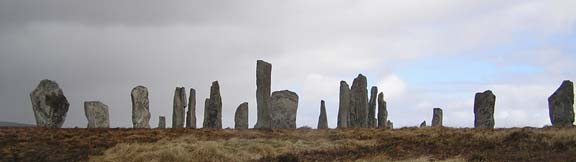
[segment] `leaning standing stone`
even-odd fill
[[[386,128],[388,113],[385,100],[384,101],[384,96],[382,92],[378,94],[378,128]]]
[[[270,106],[271,124],[272,128],[296,128],[296,118],[298,106],[298,96],[296,93],[286,90],[281,91],[276,91],[272,93],[270,100]]]
[[[376,128],[377,126],[377,122],[375,118],[376,112],[377,100],[378,90],[376,86],[373,86],[371,89],[369,104],[368,124],[368,127],[371,128]]]
[[[218,129],[222,128],[222,124],[221,120],[222,116],[222,102],[218,81],[213,81],[212,84],[210,93],[210,97],[207,104],[208,106],[206,107],[205,114],[204,122],[203,124],[204,128],[218,128]]]
[[[172,128],[184,128],[185,118],[186,97],[185,89],[184,87],[177,87],[174,94],[173,107]]]
[[[474,122],[475,128],[494,128],[495,123],[494,120],[495,96],[490,89],[486,91],[481,93],[476,93],[475,96],[474,110],[475,118]]]
[[[150,128],[149,121],[150,117],[149,106],[148,91],[146,87],[142,86],[138,86],[134,88],[133,88],[131,93],[132,107],[132,115],[133,127],[136,128]]]
[[[248,129],[248,104],[249,103],[245,102],[241,104],[240,104],[236,110],[235,115],[235,129]]]
[[[30,93],[30,96],[37,125],[37,127],[54,128],[60,128],[64,122],[69,108],[69,104],[66,98],[56,82],[49,80],[42,80],[37,87],[37,88]]]
[[[88,102],[84,102],[84,106],[86,118],[87,118],[88,122],[87,128],[109,128],[109,110],[108,106],[99,101],[86,101]]]
[[[319,118],[318,123],[317,129],[328,129],[327,115],[326,114],[325,101],[323,100],[321,100],[321,109]]]
[[[443,117],[443,113],[441,108],[435,108],[434,107],[433,112],[432,127],[442,127]]]
[[[570,80],[565,80],[561,85],[548,99],[549,110],[549,114],[551,122],[554,127],[564,127],[569,128],[573,127],[574,119],[574,91],[573,84]]]
[[[426,127],[426,121],[423,121],[420,125],[419,127],[421,128]]]
[[[256,78],[257,90],[256,94],[257,104],[257,122],[254,128],[271,128],[271,120],[270,107],[271,80],[271,73],[272,65],[269,63],[262,60],[258,60],[257,63]]]
[[[188,110],[186,120],[186,128],[196,128],[196,96],[195,89],[191,88],[190,91],[190,95],[188,105]]]
[[[158,128],[166,128],[166,121],[164,116],[159,116],[159,119]]]
[[[350,126],[354,128],[368,128],[368,114],[369,116],[368,107],[367,81],[366,77],[360,74],[354,80],[351,88],[350,113]]]

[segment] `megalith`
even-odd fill
[[[369,103],[368,122],[368,127],[371,128],[376,128],[377,126],[377,121],[375,117],[376,113],[377,100],[378,90],[376,86],[372,86],[374,87],[371,87]]]
[[[423,121],[420,125],[419,127],[421,128],[426,127],[426,121]]]
[[[205,128],[218,128],[218,129],[222,128],[222,124],[221,120],[222,116],[222,101],[220,93],[219,85],[218,81],[213,81],[212,84],[210,92],[210,97],[207,101],[207,104],[205,112],[205,116],[203,124],[204,129]]]
[[[378,128],[386,128],[388,113],[387,109],[386,102],[384,99],[384,95],[381,91],[378,96]]]
[[[480,92],[475,94],[474,109],[474,113],[475,117],[474,124],[475,128],[494,128],[495,123],[494,120],[495,98],[496,99],[495,95],[489,90],[487,90],[481,93]]]
[[[149,122],[150,116],[149,107],[148,90],[146,87],[142,86],[138,86],[134,88],[133,88],[131,92],[132,110],[132,117],[133,127],[136,128],[150,128]]]
[[[270,100],[271,90],[271,73],[272,65],[269,63],[262,60],[257,60],[256,77],[257,91],[256,89],[257,109],[257,122],[254,128],[271,128]]]
[[[296,128],[296,118],[298,106],[298,95],[292,91],[286,90],[281,91],[276,91],[272,93],[270,100],[270,106],[271,124],[272,128]]]
[[[236,110],[235,115],[235,129],[248,129],[248,104],[249,103],[245,102],[241,104],[240,104]]]
[[[183,87],[177,87],[175,90],[173,102],[173,109],[172,124],[172,128],[184,128],[185,120],[185,115],[186,99],[187,101],[186,94],[186,89]]]
[[[344,81],[340,81],[339,101],[339,107],[337,124],[337,128],[347,128],[349,125],[350,104],[350,89],[348,84]]]
[[[368,102],[367,85],[367,81],[366,77],[360,74],[354,79],[351,89],[350,96],[351,96],[350,103],[350,126],[354,128],[368,128]]]
[[[435,127],[442,127],[443,125],[442,126],[443,120],[443,112],[441,108],[434,108],[433,111],[432,125],[430,126]]]
[[[85,115],[88,121],[87,128],[109,128],[109,110],[108,106],[99,101],[86,101],[88,102],[84,102],[84,105]]]
[[[188,104],[188,109],[186,117],[186,128],[196,128],[196,93],[195,89],[191,88],[190,90],[190,94]]]
[[[159,116],[158,128],[166,128],[166,121],[165,116]]]
[[[318,121],[318,124],[317,129],[328,129],[327,114],[326,115],[325,101],[323,100],[321,100],[320,113]]]
[[[569,128],[573,127],[574,119],[574,91],[573,84],[570,80],[565,80],[555,92],[548,98],[549,114],[550,120],[554,128],[555,127],[564,127]]]
[[[65,120],[67,113],[69,109],[69,104],[62,90],[55,81],[47,80],[47,79],[41,81],[36,88],[30,94],[33,110],[35,116],[37,127],[54,128],[60,128],[63,124]]]

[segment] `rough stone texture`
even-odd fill
[[[389,120],[388,120],[386,125],[387,129],[393,129],[394,127],[393,126],[393,122],[392,122]]]
[[[262,60],[257,61],[256,77],[257,91],[256,89],[257,109],[257,122],[254,128],[271,128],[270,100],[271,90],[271,75],[272,65],[269,63]]]
[[[350,105],[350,89],[348,84],[344,81],[340,81],[339,108],[338,115],[337,128],[347,128],[349,125]]]
[[[186,102],[187,98],[186,97],[186,89],[183,87],[177,87],[175,90],[173,104],[173,109],[172,124],[172,128],[184,128],[185,120],[185,108],[187,103]]]
[[[426,126],[426,121],[423,121],[420,125],[419,127],[422,128],[422,127],[426,127],[427,125]]]
[[[86,101],[88,102],[84,102],[84,108],[86,117],[88,121],[87,128],[109,128],[109,110],[108,106],[99,101]]]
[[[159,116],[158,128],[166,128],[166,121],[164,116]]]
[[[327,114],[326,115],[325,101],[323,100],[321,100],[321,105],[319,118],[318,123],[317,129],[328,129]]]
[[[298,96],[296,93],[286,90],[281,91],[276,91],[272,93],[270,100],[270,104],[271,126],[273,128],[296,128],[296,118],[298,106]]]
[[[149,122],[150,116],[149,107],[148,90],[146,87],[142,86],[138,86],[134,88],[133,88],[131,92],[132,110],[132,115],[133,127],[136,128],[150,128]]]
[[[443,126],[442,122],[443,124],[443,113],[441,108],[434,108],[433,111],[432,125],[430,126],[435,127],[441,127]]]
[[[191,88],[190,91],[190,95],[188,103],[188,109],[186,119],[186,128],[196,128],[196,93],[195,89]]]
[[[351,98],[350,103],[350,127],[355,128],[368,128],[368,114],[369,116],[368,107],[367,81],[366,77],[360,74],[354,80],[352,85],[350,94]]]
[[[386,103],[384,99],[384,95],[381,91],[378,96],[378,128],[386,128],[388,113]]]
[[[235,129],[248,129],[248,108],[249,107],[247,102],[243,102],[245,103],[240,104],[236,110],[235,115]]]
[[[474,111],[475,117],[474,124],[475,128],[494,128],[494,116],[495,100],[496,98],[492,91],[488,90],[487,91],[480,93],[476,93],[475,96]]]
[[[64,122],[69,108],[69,104],[66,98],[56,82],[49,80],[42,80],[36,88],[36,89],[31,92],[30,95],[31,100],[36,121],[37,127],[54,128],[60,128]]]
[[[377,121],[375,117],[376,113],[377,100],[378,90],[376,86],[372,86],[374,87],[371,87],[370,100],[369,100],[368,125],[369,128],[376,128],[377,126]]]
[[[573,127],[574,119],[574,92],[573,83],[568,80],[564,80],[561,85],[548,99],[549,110],[549,114],[550,120],[554,128],[555,127],[564,127],[569,128]]]
[[[218,81],[213,81],[212,84],[210,93],[210,97],[208,100],[207,106],[205,110],[205,116],[203,124],[204,129],[205,128],[218,128],[218,129],[222,128],[222,124],[221,120],[222,116],[222,102]]]

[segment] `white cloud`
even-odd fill
[[[400,97],[404,94],[406,87],[406,85],[404,81],[397,76],[393,74],[390,74],[381,79],[378,83],[378,87],[379,91],[383,92],[385,96],[385,98],[390,99],[392,99]]]

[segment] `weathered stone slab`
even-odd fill
[[[195,89],[191,88],[190,90],[190,94],[189,98],[187,115],[186,120],[186,128],[196,128],[196,93]]]
[[[328,129],[327,114],[326,115],[325,101],[323,100],[321,100],[320,114],[319,117],[317,129]]]
[[[341,81],[340,83],[339,102],[339,108],[338,115],[337,128],[345,128],[349,127],[350,103],[350,90],[349,86],[345,81]]]
[[[350,126],[353,128],[368,128],[368,114],[369,116],[368,107],[367,81],[366,77],[360,74],[354,80],[351,88],[350,113]]]
[[[432,125],[430,126],[435,127],[442,127],[443,125],[442,126],[443,120],[443,113],[441,108],[434,108],[433,110],[433,114]]]
[[[62,90],[55,81],[47,80],[42,80],[36,88],[36,89],[31,92],[30,96],[37,125],[37,127],[54,128],[60,128],[65,121],[66,116],[69,109],[69,104]]]
[[[296,93],[286,90],[281,91],[276,91],[272,93],[270,100],[270,106],[271,124],[272,128],[296,128],[296,118],[298,106],[298,96]]]
[[[426,121],[423,121],[420,125],[419,127],[422,128],[427,126],[426,123]]]
[[[85,115],[88,121],[87,128],[109,128],[109,107],[101,102],[99,101],[86,101],[88,102],[84,102],[84,105]]]
[[[159,116],[159,119],[158,128],[166,128],[166,120],[164,116]]]
[[[570,80],[565,80],[555,92],[548,98],[549,112],[550,121],[554,127],[562,127],[569,128],[573,127],[574,119],[574,91],[573,84]]]
[[[204,122],[203,124],[204,128],[218,128],[218,129],[222,128],[222,124],[221,120],[222,116],[222,102],[218,81],[214,81],[212,84],[210,93],[210,97],[208,100],[207,106],[205,111],[205,115]]]
[[[257,122],[254,128],[271,128],[271,120],[270,107],[271,83],[271,73],[272,65],[269,63],[262,60],[257,60],[256,80],[257,88],[256,92],[257,106]]]
[[[370,98],[369,100],[368,125],[369,128],[376,128],[377,126],[377,121],[375,117],[376,113],[377,100],[378,90],[376,86],[373,86],[371,89]]]
[[[388,114],[387,107],[386,103],[384,99],[384,95],[381,91],[378,96],[378,128],[386,128]]]
[[[475,96],[474,110],[475,118],[474,122],[475,128],[494,128],[495,123],[494,120],[494,116],[495,100],[496,98],[492,91],[488,90],[487,91],[480,93],[476,93]]]
[[[132,115],[133,127],[136,128],[150,128],[149,122],[150,116],[149,107],[148,90],[146,87],[142,86],[138,86],[134,88],[133,88],[131,93],[132,107]]]
[[[173,109],[172,124],[172,128],[184,128],[185,120],[185,115],[186,99],[187,101],[186,94],[186,89],[183,87],[177,87],[175,90],[173,104]]]
[[[235,129],[248,129],[248,104],[249,103],[245,102],[241,104],[240,104],[236,110],[235,115]]]

